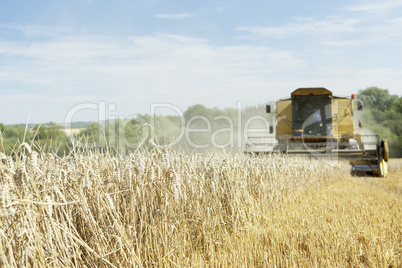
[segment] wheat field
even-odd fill
[[[0,262],[0,267],[227,267],[331,267],[335,266],[358,267],[402,267],[402,204],[401,169],[396,164],[389,178],[350,177],[348,162],[324,162],[312,159],[282,155],[272,156],[257,156],[219,152],[208,156],[187,155],[158,146],[147,152],[139,151],[125,158],[94,152],[78,152],[61,159],[54,154],[39,154],[24,143],[15,157],[0,155],[1,192]]]

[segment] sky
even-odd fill
[[[68,117],[75,121],[96,121],[103,116],[127,117],[138,114],[163,113],[177,114],[195,104],[221,108],[258,105],[290,96],[291,92],[300,87],[325,87],[340,96],[348,96],[370,86],[376,86],[389,90],[391,94],[402,96],[402,0],[277,1],[267,0],[219,0],[215,1],[169,0],[40,0],[0,0],[0,122],[4,124],[62,122]]]

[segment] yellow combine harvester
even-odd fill
[[[363,105],[360,101],[355,102],[355,94],[350,98],[332,96],[332,92],[324,88],[300,88],[291,93],[291,98],[280,100],[272,105],[266,105],[267,113],[273,114],[276,127],[276,134],[269,143],[260,137],[249,137],[249,143],[247,147],[247,152],[258,153],[309,154],[315,157],[322,157],[334,159],[346,159],[350,161],[352,173],[372,173],[378,176],[385,177],[387,173],[388,151],[387,140],[380,140],[379,135],[361,135],[354,132],[354,102],[357,110],[363,110]],[[274,127],[270,127],[270,132],[274,134]],[[358,126],[363,127],[362,120]]]

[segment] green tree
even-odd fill
[[[373,132],[377,134],[380,134],[382,139],[388,139],[389,143],[391,157],[402,157],[402,97],[395,95],[391,95],[387,89],[383,89],[376,87],[369,87],[364,90],[360,90],[358,94],[358,99],[364,102],[363,118],[365,121],[365,126]]]
[[[34,136],[34,145],[39,149],[44,152],[53,152],[57,154],[62,155],[68,153],[69,149],[69,143],[65,133],[61,125],[59,125],[54,122],[50,122],[48,123],[39,125],[35,125],[32,129]]]

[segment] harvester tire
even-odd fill
[[[382,159],[379,166],[380,170],[379,174],[381,178],[382,176],[384,179],[387,175],[388,171],[388,164],[385,160],[384,162],[385,159]]]
[[[387,163],[389,159],[389,150],[388,143],[386,139],[385,139],[381,141],[382,157]]]

